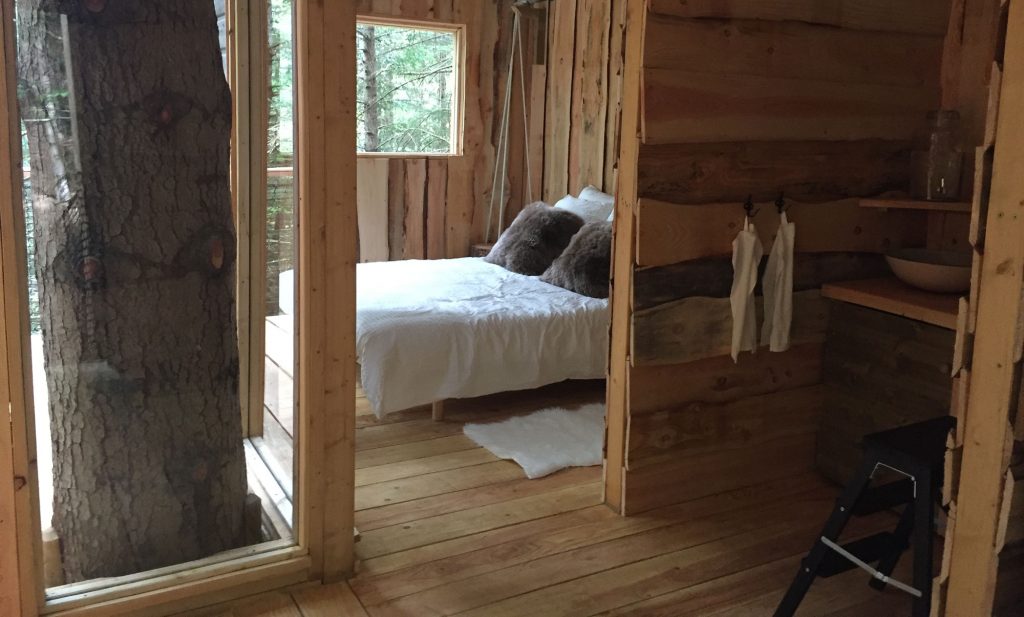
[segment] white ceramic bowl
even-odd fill
[[[967,253],[925,249],[900,249],[886,256],[886,260],[898,279],[910,285],[923,290],[939,293],[959,293],[969,290],[971,278],[971,255]]]

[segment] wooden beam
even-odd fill
[[[632,279],[634,268],[636,216],[638,202],[636,193],[639,146],[641,83],[640,78],[646,11],[643,1],[626,2],[625,66],[622,93],[622,130],[613,232],[613,257],[610,301],[611,315],[609,358],[609,376],[607,382],[607,424],[605,448],[604,502],[620,513],[625,511],[624,477],[626,436],[630,408],[629,393],[630,349],[632,317]]]
[[[842,84],[834,82],[786,78],[706,73],[672,69],[644,69],[644,90],[643,143],[648,144],[744,141],[807,140],[912,139],[927,111],[934,108],[939,98],[938,85],[933,89],[916,87],[869,84]]]
[[[859,31],[793,21],[688,19],[654,16],[648,19],[644,63],[645,69],[669,69],[701,72],[834,82],[837,89],[851,83],[880,84],[902,87],[938,89],[943,40],[939,37],[883,32]]]
[[[331,315],[320,325],[325,341],[322,403],[319,409],[299,408],[307,413],[320,413],[324,418],[323,449],[324,506],[323,513],[323,582],[332,582],[345,578],[354,571],[354,508],[356,355],[355,351],[357,230],[356,193],[356,24],[354,8],[351,3],[325,2],[323,15],[324,45],[322,50],[312,49],[309,53],[322,53],[324,60],[324,119],[325,147],[322,155],[325,172],[324,230],[326,235],[323,300]]]
[[[297,429],[299,505],[296,515],[299,545],[309,551],[313,577],[330,582],[349,574],[354,566],[354,478],[355,356],[354,350],[356,238],[355,31],[355,6],[346,2],[314,2],[297,4],[297,55],[299,186],[299,356],[298,391],[300,412]]]
[[[817,204],[790,203],[787,217],[798,226],[795,250],[799,252],[833,252],[837,251],[884,252],[895,247],[924,245],[926,232],[925,213],[913,211],[883,211],[859,207],[857,200],[844,200],[836,202]],[[694,259],[731,254],[733,242],[745,215],[742,204],[738,202],[700,205],[683,205],[640,199],[636,263],[641,266],[665,265]],[[764,246],[770,247],[778,228],[780,216],[771,202],[756,205],[760,210],[753,220]]]
[[[822,345],[814,343],[794,346],[786,352],[753,354],[736,364],[728,354],[679,364],[636,367],[631,371],[630,412],[633,420],[642,415],[675,408],[695,402],[718,404],[814,385],[821,381]]]
[[[639,191],[641,197],[677,203],[707,203],[745,200],[749,194],[757,201],[773,201],[782,191],[791,199],[806,202],[824,202],[906,189],[909,185],[911,142],[879,139],[855,141],[781,141],[645,145],[640,152]]]
[[[560,0],[549,5],[549,45],[547,69],[547,102],[545,134],[544,179],[544,200],[553,203],[569,192],[569,166],[571,121],[572,117],[573,73],[575,62],[577,19],[577,0]]]
[[[729,298],[691,297],[633,313],[631,358],[632,366],[658,365],[682,363],[729,354],[733,332]],[[828,305],[817,289],[793,294],[793,317],[791,339],[793,345],[823,341],[827,325]],[[763,314],[759,296],[757,313]],[[757,353],[767,353],[763,348]],[[748,353],[739,360],[744,361]]]
[[[1024,126],[1015,114],[1001,114],[998,120],[992,182],[978,300],[978,311],[959,491],[957,521],[952,549],[947,604],[948,615],[986,615],[992,612],[997,575],[997,536],[1012,439],[1011,415],[1017,407],[1015,387],[1019,378],[1022,338],[1021,318],[1024,313],[1024,242],[1024,177],[1018,171],[1024,164]],[[1000,107],[1004,109],[1024,109],[1024,1],[1014,0],[1010,3]]]
[[[898,32],[940,36],[945,35],[950,0],[732,0],[725,2],[718,0],[650,0],[651,12],[685,18],[753,19],[781,21],[796,21],[858,30]]]
[[[640,415],[631,414],[629,433],[627,468],[632,469],[646,458],[683,456],[743,449],[755,449],[765,443],[791,435],[811,433],[817,431],[819,417],[824,406],[825,388],[819,384],[807,387],[747,397],[728,402],[712,403],[699,400],[661,411]]]

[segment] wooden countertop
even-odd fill
[[[822,293],[824,297],[859,305],[924,322],[952,330],[956,329],[959,306],[959,294],[940,294],[923,291],[909,286],[894,278],[880,278],[823,285]]]

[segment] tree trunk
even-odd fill
[[[378,152],[380,148],[380,133],[381,123],[378,102],[378,65],[376,47],[376,29],[372,26],[364,26],[363,31],[363,59],[365,95],[364,128],[364,146],[366,152]]]
[[[66,581],[127,574],[191,560],[239,546],[244,540],[243,515],[246,481],[238,396],[238,357],[234,309],[234,237],[229,190],[230,93],[224,77],[213,0],[18,0],[19,56],[23,115],[28,126],[37,267],[54,464],[54,525],[62,541]]]

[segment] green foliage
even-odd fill
[[[271,167],[292,165],[294,160],[293,71],[293,33],[292,0],[269,0],[269,16],[268,43],[270,55],[269,80],[269,98],[268,162]]]
[[[452,106],[455,89],[455,62],[456,38],[453,32],[360,23],[357,32],[358,53],[357,57],[358,151],[441,153],[451,152]],[[375,58],[366,53],[368,44],[375,48]],[[377,148],[372,147],[371,133],[377,133]],[[377,97],[371,95],[375,85]]]

